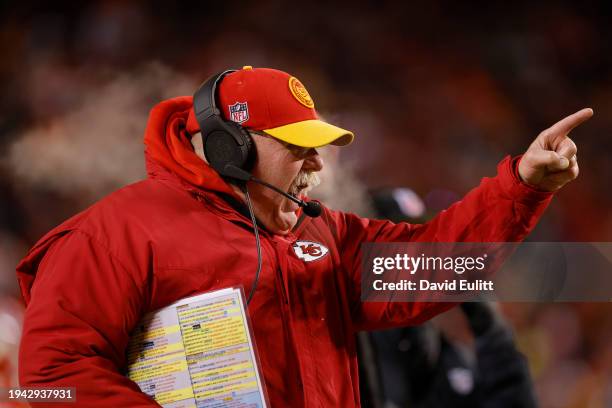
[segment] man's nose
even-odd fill
[[[316,150],[312,149],[308,156],[304,160],[303,166],[303,170],[312,171],[321,171],[323,167],[323,160]]]

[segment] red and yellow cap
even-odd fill
[[[247,128],[262,131],[284,142],[303,147],[318,147],[330,144],[341,146],[352,142],[354,137],[353,133],[320,120],[315,109],[314,102],[303,84],[296,78],[276,69],[245,67],[240,70],[226,75],[219,85],[217,106],[226,120],[232,120]]]

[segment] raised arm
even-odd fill
[[[483,179],[479,186],[472,190],[462,199],[427,223],[418,225],[404,223],[396,224],[386,221],[365,219],[351,214],[333,213],[332,218],[339,235],[343,266],[350,282],[353,310],[354,323],[357,330],[373,330],[388,327],[416,324],[454,306],[446,303],[407,303],[393,302],[385,303],[361,303],[361,242],[517,242],[523,240],[534,227],[551,200],[554,192],[578,176],[575,144],[567,136],[572,129],[592,116],[592,109],[584,109],[565,118],[540,134],[522,157],[506,158],[498,165],[496,177]]]

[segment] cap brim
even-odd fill
[[[354,138],[354,133],[319,120],[307,120],[274,128],[262,130],[266,133],[282,141],[298,146],[315,148],[331,144],[339,146],[343,146],[351,143]]]

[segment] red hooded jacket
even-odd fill
[[[152,110],[146,134],[148,178],[121,189],[55,228],[39,241],[17,267],[17,274],[27,307],[19,359],[20,382],[24,386],[48,385],[77,387],[77,406],[141,407],[158,405],[123,375],[126,363],[126,346],[131,332],[143,314],[163,307],[179,299],[202,292],[241,284],[249,294],[257,263],[256,247],[250,221],[218,195],[231,189],[189,149],[185,129],[192,98],[184,97],[162,102]],[[537,191],[519,181],[516,172],[517,160],[505,159],[499,164],[497,177],[483,179],[479,187],[427,224],[419,225],[372,220],[324,208],[320,218],[305,218],[288,236],[276,236],[261,230],[263,269],[249,311],[269,399],[273,407],[359,407],[358,373],[354,337],[356,331],[417,324],[453,306],[445,303],[361,303],[360,298],[360,246],[362,242],[441,241],[474,241],[493,242],[522,240],[532,229],[553,195]],[[291,246],[297,239],[320,243],[329,248],[329,254],[311,263],[298,259]]]

